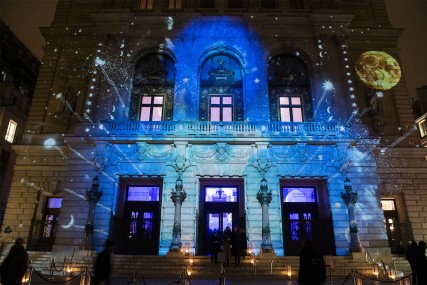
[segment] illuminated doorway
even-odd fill
[[[236,227],[242,228],[246,230],[245,215],[244,216],[243,179],[200,179],[200,211],[201,215],[199,219],[198,243],[197,254],[202,255],[210,255],[210,239],[214,232],[218,233],[219,240],[221,241],[224,230],[228,227],[232,230]]]
[[[115,252],[120,253],[158,255],[159,243],[161,208],[162,179],[124,179],[120,184],[118,205],[117,212],[114,222],[113,234],[115,242]]]
[[[335,255],[335,243],[333,231],[332,220],[330,214],[326,188],[326,182],[323,180],[297,180],[285,180],[281,181],[281,197],[282,215],[283,239],[285,255],[290,256],[294,256],[299,255],[305,240],[312,240],[314,245],[325,255]]]
[[[401,229],[401,225],[399,221],[398,213],[396,205],[396,201],[393,199],[381,199],[381,205],[384,212],[384,223],[386,228],[388,240],[389,245],[392,253],[395,254],[403,254],[406,246],[409,240],[405,240],[402,235]]]

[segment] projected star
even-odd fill
[[[322,84],[322,87],[325,92],[326,91],[331,91],[335,89],[333,83],[331,81],[327,80]]]

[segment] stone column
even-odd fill
[[[262,234],[261,253],[275,253],[271,242],[271,238],[269,222],[269,213],[268,208],[270,203],[272,199],[272,194],[271,190],[268,190],[267,184],[267,180],[262,177],[260,189],[256,196],[262,207]]]
[[[171,194],[171,198],[175,207],[174,222],[171,245],[169,251],[170,252],[181,252],[182,243],[181,242],[181,212],[182,204],[185,200],[187,196],[186,192],[183,189],[183,182],[180,175],[176,181],[175,191],[172,190]]]
[[[90,190],[86,188],[86,198],[88,202],[89,206],[86,225],[85,226],[85,231],[82,248],[84,250],[92,250],[92,240],[94,228],[94,219],[96,206],[99,200],[103,194],[102,190],[99,190],[99,184],[100,184],[98,176],[95,176],[92,181],[92,186]]]
[[[363,252],[360,244],[359,232],[356,220],[354,209],[355,205],[358,200],[358,193],[352,191],[351,181],[347,176],[344,182],[344,187],[345,193],[341,193],[341,197],[347,206],[349,219],[350,244],[350,252]]]

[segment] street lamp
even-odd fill
[[[358,195],[357,191],[352,191],[352,184],[350,179],[347,176],[344,182],[344,187],[345,193],[341,193],[341,197],[346,205],[348,210],[349,223],[350,241],[350,252],[363,252],[360,244],[359,232],[356,220],[355,213],[355,205],[358,201]]]

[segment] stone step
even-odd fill
[[[176,278],[186,269],[190,271],[192,275],[202,278],[214,278],[218,277],[220,270],[220,263],[212,263],[209,256],[192,256],[193,262],[190,267],[190,257],[176,258],[172,258],[164,256],[128,255],[113,255],[113,261],[114,275],[118,277],[125,276],[131,276],[139,271],[145,276],[166,276]],[[299,256],[285,256],[283,257],[278,257],[272,261],[255,258],[254,264],[249,256],[241,260],[240,267],[234,266],[234,257],[231,258],[229,266],[224,268],[227,275],[235,277],[260,276],[268,276],[271,278],[282,278],[287,277],[288,266],[291,266],[291,272],[292,276],[296,276],[299,269]],[[372,265],[366,261],[354,261],[351,256],[332,256],[333,263],[332,267],[328,268],[328,275],[335,277],[341,277],[346,276],[353,270],[357,271],[367,276],[372,276]],[[29,252],[32,263],[35,269],[45,274],[50,274],[50,270],[52,261],[52,255],[48,252]],[[76,274],[86,269],[92,270],[93,262],[93,257],[81,256],[75,256],[73,259],[73,269]],[[400,256],[393,256],[393,263],[394,267],[403,274],[407,275],[411,273],[409,264],[405,258]],[[57,270],[63,266],[63,260],[56,260],[55,265]],[[54,275],[60,275],[63,273],[55,271]]]

